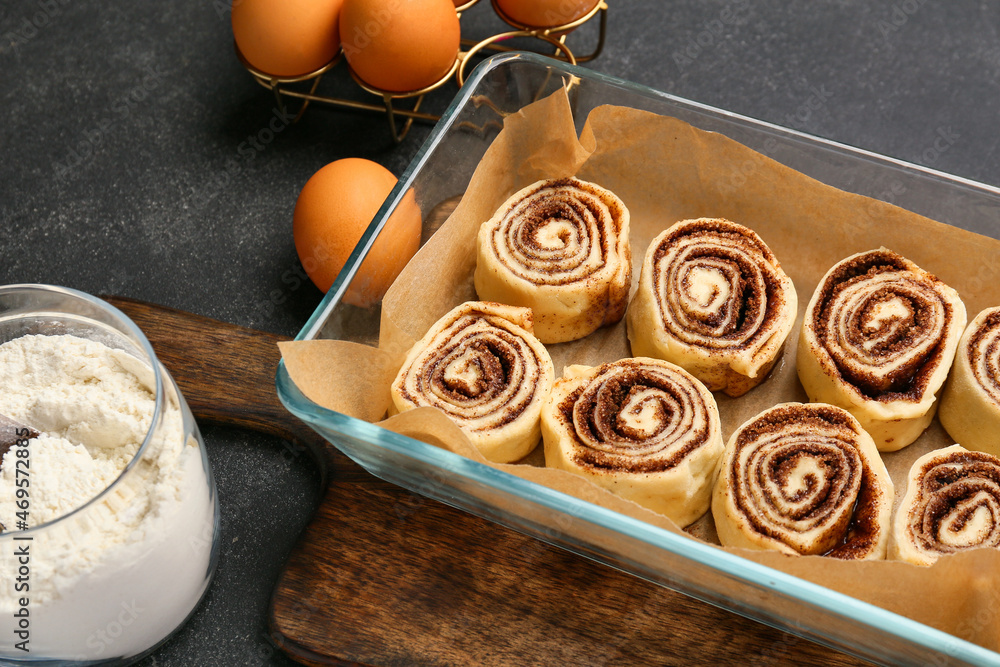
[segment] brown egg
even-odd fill
[[[296,250],[306,272],[315,285],[324,292],[328,291],[364,232],[397,182],[392,173],[377,163],[359,158],[345,158],[328,164],[313,175],[300,192],[293,214],[293,234]],[[359,269],[344,297],[345,302],[366,308],[380,300],[405,265],[418,249],[421,235],[421,214],[411,189],[388,220]]]
[[[340,18],[340,32],[345,56],[355,73],[366,83],[376,88],[393,92],[406,92],[424,88],[436,82],[449,72],[456,60],[460,42],[460,26],[454,4],[449,0],[344,0]]]
[[[281,77],[300,76],[320,68],[335,56],[339,48],[338,19],[343,0],[234,0],[231,17],[234,37],[241,53],[253,67],[265,73]]]
[[[545,28],[559,26],[572,22],[584,16],[596,6],[599,0],[497,0],[497,4],[504,13],[515,22],[522,25]]]

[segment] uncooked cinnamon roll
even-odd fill
[[[958,444],[931,452],[915,460],[909,473],[907,490],[897,510],[890,549],[890,557],[920,565],[930,565],[943,555],[981,547],[1000,547],[1000,459],[982,452],[970,452]]]
[[[539,417],[542,403],[550,391],[554,378],[553,366],[547,351],[532,333],[531,313],[529,309],[484,302],[467,302],[455,308],[433,325],[427,333],[409,352],[390,390],[395,411],[401,412],[422,406],[439,408],[460,427],[487,460],[502,463],[520,460],[534,449],[540,438]]]
[[[936,395],[948,374],[966,319],[966,309],[956,291],[906,258],[884,248],[852,255],[834,266],[819,283],[805,313],[797,356],[797,372],[810,400],[838,405],[850,411],[870,434],[881,451],[895,451],[913,442],[929,424],[936,409]]]
[[[960,340],[951,374],[942,396],[938,417],[942,425],[954,441],[969,449],[981,451],[1000,456],[1000,306],[983,310],[969,325]]]
[[[716,462],[722,450],[720,419],[713,395],[686,371],[665,361],[646,358],[629,358],[595,367],[569,366],[555,385],[541,412],[546,465],[576,473],[621,496],[669,517],[680,526],[688,525],[707,512]]]
[[[733,397],[742,395],[761,382],[775,362],[796,318],[797,302],[795,288],[766,244],[751,229],[724,219],[703,218],[678,222],[655,238],[646,251],[637,292],[627,311],[628,334],[633,355],[661,358],[682,366],[714,391],[721,390]]]
[[[851,560],[885,558],[894,493],[891,479],[870,436],[863,430],[857,420],[843,409],[823,404],[784,403],[763,412],[740,427],[729,439],[719,465],[719,475],[713,495],[712,510],[720,540],[726,546],[775,550],[794,555],[822,555]]]
[[[623,202],[611,192],[595,184],[571,178],[536,182],[511,196],[479,230],[474,281],[478,298],[532,308],[536,335],[543,343],[558,343],[582,338],[602,326],[618,322],[624,314],[631,282],[631,254],[629,242],[629,213]]]

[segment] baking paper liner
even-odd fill
[[[799,296],[799,318],[771,375],[760,386],[736,400],[717,393],[725,441],[742,422],[777,403],[808,400],[797,378],[794,360],[802,313],[822,275],[835,263],[851,254],[884,246],[908,258],[958,290],[971,314],[1000,301],[1000,242],[919,216],[904,209],[822,184],[724,136],[700,130],[679,120],[625,107],[601,106],[592,112],[578,138],[567,95],[561,91],[506,117],[504,128],[487,151],[455,211],[406,266],[383,300],[378,349],[344,341],[319,340],[282,343],[281,349],[290,377],[308,398],[327,408],[369,421],[379,421],[388,405],[388,387],[408,350],[440,316],[462,301],[474,299],[475,238],[479,227],[514,192],[540,179],[573,176],[598,183],[616,193],[630,209],[634,290],[644,252],[655,235],[680,219],[721,216],[752,228],[764,239],[794,282]],[[942,558],[930,568],[898,562],[847,562],[817,556],[803,557],[739,549],[726,550],[873,604],[994,650],[1000,650],[1000,550],[981,549]],[[421,408],[378,422],[381,426],[665,529],[718,545],[710,514],[683,532],[666,518],[619,498],[572,473],[542,468],[541,448],[518,465],[486,462],[457,427],[435,409]],[[571,363],[594,365],[630,356],[624,321],[577,341],[548,346],[558,375]],[[927,451],[954,444],[936,421],[912,446],[883,456],[895,485],[897,502],[905,491],[905,475],[912,461]]]

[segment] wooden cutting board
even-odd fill
[[[105,297],[131,317],[147,335],[162,362],[171,371],[198,420],[256,429],[308,448],[323,471],[324,495],[315,515],[298,542],[273,593],[271,615],[272,638],[290,656],[306,665],[522,665],[805,664],[860,665],[857,659],[732,614],[546,544],[377,479],[358,467],[284,409],[277,398],[273,377],[280,357],[276,343],[283,338],[171,309],[121,298]]]

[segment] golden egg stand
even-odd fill
[[[491,0],[494,11],[506,23],[515,29],[495,34],[479,41],[461,39],[461,47],[453,65],[439,80],[421,89],[403,92],[395,92],[377,88],[363,81],[346,62],[342,49],[327,63],[315,71],[297,77],[278,77],[259,70],[252,66],[234,44],[237,57],[258,83],[273,92],[280,109],[284,112],[286,108],[286,98],[301,100],[301,105],[295,115],[293,123],[301,117],[312,101],[341,108],[386,113],[393,140],[398,143],[404,139],[415,119],[434,124],[441,116],[419,111],[426,94],[443,86],[454,78],[459,86],[464,84],[468,62],[483,51],[505,52],[516,50],[501,43],[514,38],[531,38],[539,40],[554,48],[551,57],[573,64],[590,61],[597,57],[603,49],[606,33],[607,3],[601,0],[586,14],[575,20],[561,25],[543,28],[520,24],[507,15],[498,5],[498,0]],[[381,98],[380,102],[334,97],[316,93],[324,74],[335,68],[342,60],[358,87],[373,96]],[[570,32],[596,17],[599,21],[599,32],[596,46],[588,56],[575,56],[565,42]],[[477,4],[480,0],[471,0],[456,8],[460,19],[463,12]],[[408,108],[398,106],[401,100],[413,100]]]

